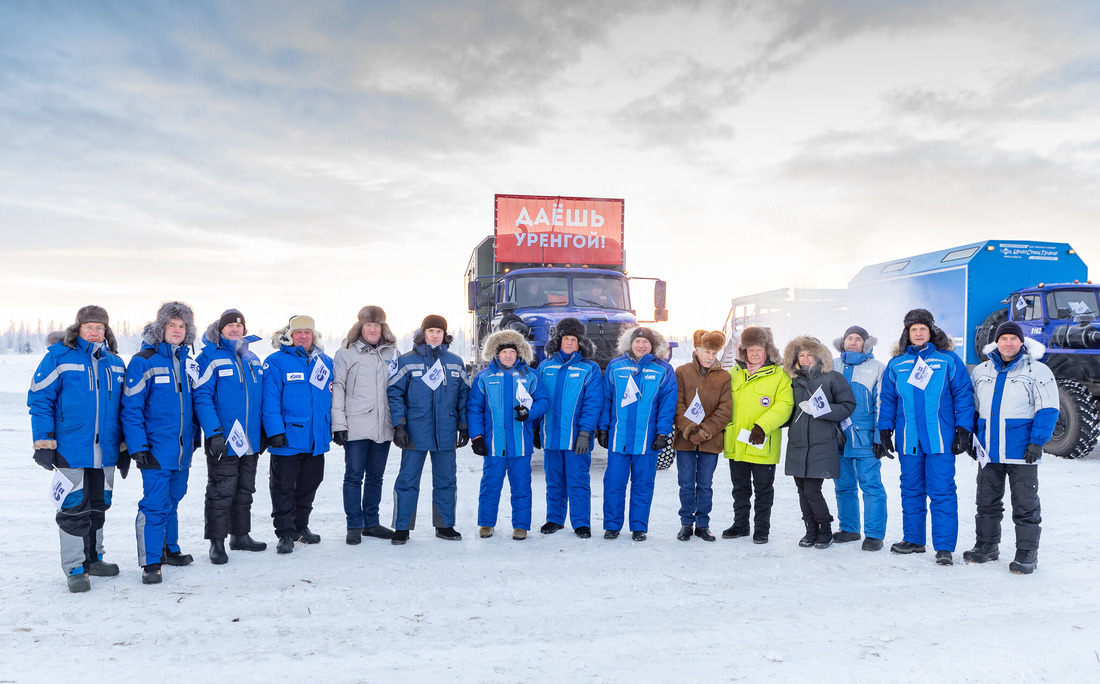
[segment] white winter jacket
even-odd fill
[[[332,431],[348,430],[348,440],[369,439],[376,442],[392,441],[393,434],[387,392],[391,371],[391,362],[395,362],[399,355],[395,345],[384,342],[372,347],[359,338],[351,347],[342,347],[335,353],[332,406]]]

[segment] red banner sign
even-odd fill
[[[495,255],[497,263],[536,263],[606,265],[622,266],[624,200],[620,199],[503,195],[496,195]]]

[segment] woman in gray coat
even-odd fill
[[[854,394],[844,376],[832,370],[831,354],[821,342],[810,336],[799,336],[788,343],[784,353],[784,368],[791,377],[795,406],[789,425],[785,461],[785,473],[795,479],[803,519],[806,526],[806,534],[798,543],[803,547],[828,548],[833,542],[831,524],[833,520],[822,491],[823,479],[837,477],[840,471],[840,454],[843,449],[842,423],[851,416],[856,407]]]

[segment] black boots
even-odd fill
[[[973,548],[963,553],[964,562],[973,563],[983,563],[999,559],[999,547],[997,543],[981,542],[976,542]]]
[[[145,584],[158,584],[162,582],[161,563],[156,563],[143,566],[142,583]]]
[[[453,528],[455,527],[437,527],[435,531],[436,537],[449,541],[458,541],[462,539],[462,535]]]
[[[646,533],[641,531],[632,531],[632,540],[638,542],[645,541],[647,537]]]
[[[106,562],[101,559],[89,563],[86,573],[92,576],[103,577],[110,577],[119,575],[119,567],[117,564]]]
[[[352,529],[348,529],[346,533],[346,544],[351,545],[357,545],[361,543],[362,539],[362,528],[354,528]]]
[[[290,536],[284,536],[279,538],[276,548],[276,552],[279,554],[288,554],[293,552],[295,540]]]
[[[564,526],[560,524],[547,521],[540,529],[541,534],[552,534],[564,528]]]
[[[170,551],[166,545],[162,553],[162,562],[164,565],[177,566],[185,566],[193,563],[193,556],[190,554],[184,554],[180,551]]]
[[[677,535],[677,539],[681,541],[689,541],[693,534],[693,525],[682,525]]]
[[[575,535],[579,538],[587,539],[591,537],[591,528],[586,526],[582,526],[575,529]]]
[[[228,563],[228,556],[225,549],[224,539],[210,539],[210,546],[209,557],[212,564],[220,565]]]
[[[892,553],[901,554],[926,553],[926,549],[925,545],[919,545],[906,541],[902,541],[891,545],[890,550]]]
[[[252,539],[248,533],[240,535],[229,535],[229,548],[232,550],[242,550],[254,552],[258,552],[266,550],[267,546],[266,542],[259,542]]]
[[[694,531],[694,535],[701,538],[705,541],[712,542],[716,541],[716,537],[711,533],[708,527],[696,527]]]
[[[873,552],[881,550],[883,546],[883,540],[870,537],[864,539],[861,550]]]
[[[297,532],[297,540],[305,544],[318,544],[321,540],[321,536],[311,532],[307,525]]]
[[[1037,550],[1031,550],[1017,549],[1015,558],[1009,565],[1010,571],[1017,574],[1029,574],[1033,573],[1037,565]]]
[[[90,579],[88,574],[83,572],[67,575],[67,582],[68,590],[72,593],[81,593],[89,591],[91,587]]]
[[[393,537],[394,531],[382,525],[374,525],[372,526],[364,527],[362,530],[362,535],[382,539],[392,539]]]
[[[617,539],[620,535],[620,531],[616,530],[604,530],[604,539],[609,540]]]
[[[953,564],[953,556],[951,552],[946,550],[937,550],[935,556],[935,562],[939,565],[949,566]]]
[[[392,545],[403,545],[409,540],[409,530],[401,530],[399,529],[394,531],[393,535],[390,540]]]
[[[742,526],[735,522],[733,525],[722,532],[722,539],[731,539],[749,536],[750,533],[747,525]]]
[[[861,534],[844,530],[839,530],[833,534],[833,541],[837,543],[846,543],[861,540]]]
[[[833,544],[833,533],[831,527],[831,522],[824,522],[819,525],[819,529],[814,546],[816,549],[827,549]]]
[[[806,534],[798,541],[798,546],[804,548],[808,548],[816,544],[819,532],[819,526],[817,522],[813,520],[804,520],[806,530]]]

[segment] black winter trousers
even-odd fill
[[[794,477],[795,482],[799,497],[799,501],[803,520],[807,522],[815,522],[819,524],[831,523],[833,521],[828,504],[822,493],[823,478],[808,478]]]
[[[291,455],[272,455],[270,463],[270,488],[273,523],[277,537],[294,536],[308,525],[314,499],[318,488],[323,479],[325,460],[324,454],[316,455],[307,453]]]
[[[1012,518],[1015,525],[1016,548],[1022,550],[1038,550],[1041,529],[1041,515],[1038,491],[1038,466],[1032,465],[990,463],[978,469],[976,495],[977,513],[975,517],[976,525],[976,538],[978,542],[999,543],[1001,538],[1001,522],[1004,512],[1003,500],[1006,476],[1009,482],[1011,494]]]
[[[230,454],[218,459],[206,456],[208,477],[205,498],[205,539],[225,539],[228,534],[236,536],[250,533],[251,527],[251,507],[256,487],[258,455],[254,454],[238,457]]]
[[[774,483],[776,467],[774,464],[759,464],[729,459],[732,486],[734,521],[734,528],[745,533],[749,532],[750,497],[755,493],[756,509],[754,519],[755,533],[770,534],[770,514],[774,499]]]

